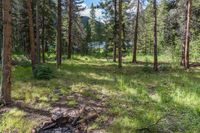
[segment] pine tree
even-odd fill
[[[140,4],[140,0],[137,0],[137,9],[136,13],[135,26],[134,41],[133,54],[133,58],[132,62],[135,63],[137,62],[137,58],[136,60],[137,55],[136,57],[137,52],[137,48],[138,34],[138,26],[139,12]]]
[[[4,103],[4,104],[8,104],[11,103],[11,64],[12,60],[11,58],[12,40],[12,30],[11,21],[12,17],[11,12],[11,0],[3,0],[3,43],[2,60],[2,73],[1,90],[0,97]]]
[[[117,4],[117,0],[113,0],[114,8],[114,19],[113,34],[114,41],[113,54],[113,61],[116,62],[117,58],[117,38],[118,40],[117,35],[117,27],[118,19]]]
[[[72,54],[73,46],[75,43],[76,42],[78,42],[81,37],[79,36],[74,36],[79,34],[75,33],[79,31],[76,29],[80,29],[79,33],[80,36],[81,35],[80,31],[81,31],[82,33],[83,29],[80,24],[80,15],[79,13],[85,9],[82,5],[84,1],[80,0],[67,0],[67,7],[68,11],[67,12],[68,16],[67,20],[68,18],[68,28],[67,32],[68,36],[67,40],[68,44],[68,51],[67,49],[68,53],[67,52],[68,56],[67,59],[71,59]]]
[[[89,43],[91,42],[91,28],[89,22],[87,21],[85,28],[85,30],[86,34],[84,43],[82,43],[81,52],[82,55],[87,54],[88,54],[88,49],[89,51],[88,44]]]
[[[61,43],[62,39],[62,13],[61,9],[62,11],[61,4],[61,0],[58,0],[58,4],[57,19],[57,42],[56,49],[56,53],[57,57],[56,55],[57,63],[57,68],[60,68],[61,64],[61,47],[62,41]]]
[[[3,37],[3,19],[2,6],[2,0],[0,0],[0,51],[2,51]],[[1,54],[0,56],[0,62],[1,60]]]
[[[36,0],[36,40],[37,54],[37,62],[39,65],[41,61],[39,60],[41,59],[40,54],[40,36],[39,21],[39,2],[40,1]]]
[[[188,1],[186,0],[185,2],[185,6],[184,19],[184,29],[183,33],[184,31],[183,35],[182,39],[183,37],[182,44],[182,50],[181,61],[181,65],[184,66],[185,66],[185,46],[186,42],[184,41],[186,41],[186,37],[187,25],[187,13],[188,15],[187,11],[188,13],[187,9]]]
[[[33,17],[32,4],[32,0],[27,0],[28,15],[29,21],[29,36],[31,48],[31,55],[32,69],[34,71],[36,63],[36,54],[35,49],[36,51],[35,46],[35,40],[34,36],[35,38],[34,33],[33,21]]]
[[[73,17],[72,13],[73,15],[73,0],[68,0],[68,4],[67,2],[68,6],[68,54],[67,52],[68,56],[68,57],[66,58],[71,59],[72,49],[72,25],[73,27],[72,23],[73,25],[72,18],[73,20],[72,16]]]
[[[189,50],[190,36],[190,24],[191,18],[192,4],[192,0],[188,0],[187,7],[187,16],[186,29],[185,44],[185,52],[184,50],[185,54],[184,53],[185,57],[185,62],[184,60],[185,65],[184,65],[187,70],[189,67]]]
[[[123,4],[122,0],[119,0],[119,5],[118,6],[119,10],[118,8],[119,12],[118,10],[119,19],[118,24],[119,28],[118,26],[119,30],[118,32],[119,36],[118,34],[119,41],[118,48],[118,67],[121,68],[122,66],[122,18],[123,20],[122,11],[122,2]]]
[[[153,3],[154,14],[153,12],[154,16],[154,70],[157,71],[158,71],[158,62],[157,55],[158,57],[157,52],[157,0],[154,0]]]
[[[96,27],[97,27],[96,24],[96,13],[95,8],[92,2],[90,9],[91,9],[90,12],[90,18],[89,22],[91,30],[91,41],[94,42],[95,42],[97,38]]]
[[[41,46],[42,58],[42,62],[45,63],[45,30],[46,32],[45,27],[45,20],[46,22],[45,16],[45,12],[46,2],[44,1],[42,1],[42,12],[43,10],[42,17],[42,23],[41,21],[42,25],[42,33],[41,37],[42,35],[41,40]]]

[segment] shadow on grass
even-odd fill
[[[18,108],[18,109],[23,111],[27,113],[41,116],[50,117],[51,115],[49,111],[42,109],[37,109],[30,106],[22,102],[16,101],[17,102],[13,102],[10,106],[9,104],[8,108]]]
[[[112,115],[115,117],[113,122],[109,128],[112,132],[134,132],[139,128],[150,128],[150,132],[165,132],[169,131],[176,132],[192,131],[195,130],[200,131],[198,122],[200,119],[199,112],[197,107],[185,106],[188,104],[182,104],[174,99],[180,94],[183,98],[188,98],[192,103],[196,99],[190,99],[190,96],[184,95],[187,94],[196,95],[200,97],[199,85],[200,77],[200,72],[191,70],[188,73],[180,68],[176,69],[170,68],[170,70],[164,71],[147,73],[143,71],[144,62],[135,65],[129,64],[124,64],[124,68],[118,69],[116,64],[104,62],[105,61],[95,62],[89,61],[84,64],[81,60],[77,59],[71,62],[63,64],[61,70],[56,70],[55,63],[49,63],[49,66],[55,71],[55,75],[54,79],[41,81],[33,79],[30,67],[25,68],[19,67],[14,70],[14,77],[13,79],[14,83],[21,82],[22,84],[17,88],[19,91],[24,84],[28,84],[33,87],[29,91],[26,87],[22,90],[27,93],[39,93],[39,97],[45,95],[44,99],[49,96],[57,97],[53,90],[56,88],[61,88],[63,95],[70,95],[70,90],[71,92],[74,85],[76,87],[80,84],[84,84],[81,86],[90,86],[91,90],[102,88],[113,93],[109,94],[110,100],[107,100],[107,107],[109,110],[108,116]],[[16,105],[20,110],[24,110],[25,112],[34,113],[41,115],[49,114],[43,110],[42,110]],[[58,106],[68,106],[64,103],[55,103],[60,101],[56,97],[56,100],[48,101],[50,100],[42,100],[38,101],[48,104],[53,107]],[[153,124],[161,117],[167,113],[173,114],[173,118],[166,118],[164,122],[150,127],[148,126]],[[92,97],[96,94],[88,94],[87,92],[83,92],[88,97]],[[19,93],[18,97],[24,95]],[[80,86],[79,91],[83,90]],[[100,88],[95,88],[97,86]]]

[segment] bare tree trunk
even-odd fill
[[[118,50],[118,57],[119,55],[118,60],[118,65],[120,69],[122,66],[122,0],[119,0],[119,23],[118,21],[119,25],[118,23],[119,28],[118,35],[119,33],[118,37],[119,39]]]
[[[114,24],[115,22],[114,27],[114,41],[113,54],[113,61],[116,62],[117,60],[116,61],[117,57],[117,0],[114,0]]]
[[[72,0],[68,0],[68,59],[71,59],[72,49],[72,15],[73,1]]]
[[[3,22],[2,24],[3,20],[3,12],[2,14],[3,10],[2,0],[0,0],[0,39],[3,37]],[[2,44],[3,40],[0,40],[0,47],[0,51],[2,51]],[[2,58],[1,56],[2,56],[0,53],[0,60],[1,62]]]
[[[61,47],[62,33],[61,29],[62,31],[61,13],[62,12],[61,9],[61,0],[58,0],[58,9],[57,14],[58,12],[57,28],[57,48],[56,46],[57,55],[56,60],[57,58],[57,68],[60,68],[61,64]]]
[[[34,36],[33,23],[33,19],[32,12],[33,14],[32,9],[32,0],[27,0],[28,15],[29,21],[29,36],[31,48],[31,56],[32,66],[32,70],[36,69],[35,68],[36,60],[36,56],[35,41]]]
[[[40,38],[39,25],[39,8],[38,10],[39,3],[38,2],[40,1],[36,0],[36,36],[37,50],[37,62],[39,65],[41,61],[40,50]]]
[[[3,42],[2,59],[2,73],[1,90],[1,98],[5,105],[11,103],[11,59],[12,35],[11,16],[12,18],[11,11],[11,0],[3,0],[3,34]]]
[[[182,49],[181,63],[182,66],[185,66],[185,51],[186,39],[187,25],[187,13],[188,15],[187,11],[188,13],[187,9],[188,5],[188,1],[186,1],[185,9],[185,13],[184,16],[185,14],[184,18],[185,16],[184,21],[184,31],[183,36]]]
[[[133,53],[133,58],[132,62],[135,63],[137,63],[137,48],[138,34],[138,23],[139,15],[140,1],[138,0],[137,3],[137,7],[136,20],[135,28],[134,39]]]
[[[187,21],[186,26],[187,24],[186,32],[185,47],[185,65],[184,65],[187,70],[190,66],[189,65],[189,50],[190,36],[190,24],[191,16],[192,4],[192,0],[188,0],[187,9]]]
[[[125,27],[126,29],[125,24],[124,22],[122,25],[122,32],[123,36],[122,43],[122,50],[123,48],[125,52],[126,50],[126,45],[125,47],[126,43],[125,45],[126,41],[125,43],[126,39],[125,41],[126,35]],[[123,20],[122,21],[123,23]]]
[[[158,62],[157,55],[158,57],[157,52],[157,2],[158,1],[154,0],[153,4],[154,14],[154,70],[157,71],[158,71]]]
[[[42,63],[45,63],[45,38],[44,40],[45,34],[45,24],[44,20],[45,22],[44,13],[42,16]],[[43,2],[43,4],[44,4],[44,3]]]

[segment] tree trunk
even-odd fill
[[[2,59],[2,74],[1,91],[1,98],[5,105],[11,103],[11,61],[12,63],[11,59],[12,35],[11,16],[12,18],[11,11],[11,0],[3,0],[3,34],[3,42]]]
[[[185,47],[185,65],[184,65],[187,70],[189,67],[189,50],[190,36],[190,24],[191,16],[192,4],[192,0],[188,0],[187,9],[187,21],[186,26],[187,24],[186,32]]]
[[[2,47],[3,37],[3,22],[2,24],[3,20],[3,12],[2,14],[3,9],[2,0],[0,0],[0,51],[2,51]],[[0,60],[1,62],[2,58],[1,56],[2,56],[0,53]]]
[[[37,50],[37,62],[39,65],[41,61],[40,50],[40,38],[39,25],[39,8],[38,10],[39,3],[38,2],[40,1],[36,0],[36,36]]]
[[[72,49],[72,15],[73,1],[72,0],[68,0],[68,59],[71,59]]]
[[[157,52],[157,0],[154,0],[153,4],[154,14],[154,70],[157,71],[158,71],[158,62],[157,55],[158,57]]]
[[[45,22],[44,13],[42,16],[42,63],[45,63]],[[43,4],[44,4],[44,3],[43,2]]]
[[[117,57],[117,0],[114,0],[114,41],[113,54],[113,61],[116,62],[117,60],[116,61]]]
[[[118,21],[119,25],[118,23],[119,28],[118,35],[119,33],[118,37],[119,39],[118,50],[118,59],[119,57],[118,62],[118,67],[121,68],[122,66],[122,0],[119,0],[119,23]]]
[[[183,36],[182,49],[181,63],[182,66],[185,66],[185,51],[186,39],[187,25],[187,11],[188,13],[187,9],[188,5],[188,1],[186,1],[185,9],[184,20],[184,31]]]
[[[138,34],[138,23],[139,15],[140,1],[138,0],[137,3],[137,7],[136,18],[135,22],[136,21],[135,27],[134,40],[133,53],[133,58],[132,62],[135,63],[137,63],[137,57],[136,59],[137,53],[137,48]]]
[[[28,15],[29,23],[29,36],[31,48],[31,56],[32,66],[32,70],[36,69],[35,68],[36,60],[36,56],[35,41],[34,37],[33,22],[33,17],[32,12],[33,14],[32,9],[32,0],[27,0]]]
[[[123,48],[125,52],[126,50],[126,39],[125,41],[126,36],[126,32],[125,27],[126,29],[125,24],[124,22],[122,25],[122,32],[123,36],[122,43],[122,50]],[[123,20],[122,21],[123,23]]]
[[[62,30],[61,32],[62,28],[62,24],[61,20],[62,22],[61,17],[62,17],[61,14],[62,10],[61,12],[61,0],[58,0],[58,12],[56,13],[58,13],[57,28],[57,48],[56,46],[57,55],[56,60],[57,58],[57,68],[60,68],[61,64],[61,46],[62,34]]]

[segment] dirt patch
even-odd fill
[[[59,95],[59,100],[55,102],[49,101],[50,105],[50,107],[46,108],[35,108],[34,104],[25,104],[24,101],[20,100],[15,100],[11,105],[2,107],[0,110],[0,115],[1,115],[6,112],[13,108],[17,108],[27,113],[24,117],[30,120],[36,121],[39,124],[34,127],[33,128],[33,132],[40,133],[52,133],[56,132],[63,133],[71,133],[71,132],[75,133],[94,132],[94,133],[103,132],[106,124],[107,126],[107,121],[102,122],[102,127],[98,127],[98,129],[93,128],[87,129],[91,126],[89,125],[96,123],[96,119],[97,119],[103,115],[106,114],[106,102],[108,97],[96,91],[92,90],[86,89],[80,92],[71,92],[70,94],[66,95],[61,94],[60,96],[61,92],[57,87],[55,94]],[[73,101],[73,106],[68,104],[71,102],[69,101]]]

